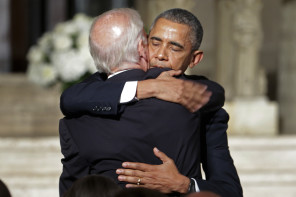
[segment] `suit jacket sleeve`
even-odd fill
[[[201,142],[202,165],[206,176],[206,180],[197,179],[198,185],[201,191],[207,190],[219,194],[223,197],[238,197],[243,196],[241,184],[228,147],[228,143],[226,129],[227,131],[228,125],[227,125],[229,118],[228,113],[222,108],[216,112],[209,114],[203,115],[202,119]]]
[[[84,114],[99,115],[114,115],[118,114],[119,108],[119,104],[121,93],[125,83],[123,82],[110,82],[104,81],[104,77],[99,73],[95,73],[86,80],[80,83],[74,85],[64,91],[61,96],[60,101],[60,108],[63,114],[68,117],[72,117],[79,116]]]
[[[223,87],[219,84],[211,80],[210,80],[203,76],[191,75],[185,75],[185,79],[193,80],[194,82],[203,84],[207,86],[207,90],[212,92],[212,95],[210,99],[207,104],[203,106],[200,110],[201,112],[205,113],[209,113],[214,112],[218,110],[224,106],[225,98],[225,92]]]
[[[75,144],[71,136],[63,119],[61,119],[59,127],[60,139],[61,151],[64,156],[65,157],[61,160],[63,165],[63,169],[59,182],[59,188],[60,196],[62,196],[71,186],[79,177],[83,177],[89,173],[89,167],[88,162],[84,159],[80,157],[78,148]]]

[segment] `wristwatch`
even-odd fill
[[[196,192],[195,183],[194,179],[190,178],[190,182],[188,190],[188,193]]]

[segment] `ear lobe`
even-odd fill
[[[138,44],[138,53],[140,57],[146,57],[144,44],[143,41],[144,40],[140,40]]]
[[[203,58],[203,51],[197,51],[199,50],[193,52],[193,58],[191,63],[189,67],[192,68],[198,64]]]

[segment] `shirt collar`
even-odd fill
[[[108,79],[116,75],[126,71],[130,70],[132,69],[124,69],[126,70],[122,70],[114,73],[108,76]]]

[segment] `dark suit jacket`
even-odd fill
[[[200,110],[202,118],[201,131],[201,150],[202,156],[201,160],[206,176],[206,180],[198,179],[198,186],[201,191],[207,190],[215,192],[224,197],[225,196],[231,197],[242,196],[242,190],[238,175],[229,152],[227,138],[227,132],[228,115],[222,107],[224,103],[224,90],[220,85],[201,76],[183,76],[183,79],[193,80],[208,86],[208,90],[212,91],[212,97],[208,104],[206,105]],[[119,98],[125,82],[121,81],[114,82],[112,81],[107,81],[103,82],[106,78],[105,76],[98,73],[96,73],[83,82],[75,85],[66,90],[61,97],[61,109],[64,115],[71,117],[76,116],[80,116],[84,114],[101,115],[113,115],[120,114],[124,109],[125,105],[119,105]],[[158,74],[153,74],[161,71],[161,69],[153,69],[152,75],[145,77],[152,78]]]
[[[86,115],[76,118],[65,118],[60,121],[60,131],[61,149],[65,159],[62,159],[63,167],[63,171],[60,178],[60,194],[62,194],[79,178],[89,174],[100,174],[108,176],[117,181],[116,169],[121,167],[122,162],[127,161],[140,162],[152,164],[161,164],[161,161],[154,156],[153,151],[153,147],[157,147],[173,159],[180,172],[186,176],[201,179],[201,174],[199,166],[200,162],[200,152],[199,135],[200,118],[199,113],[191,113],[179,104],[172,103],[153,98],[142,100],[129,104],[120,115],[107,117]],[[147,74],[141,70],[130,70],[112,77],[107,81],[114,81],[139,80],[146,79]]]
[[[243,193],[239,178],[231,156],[228,145],[227,132],[229,116],[227,112],[222,108],[214,112],[208,113],[202,113],[201,118],[201,144],[202,166],[206,176],[206,180],[201,179],[197,180],[198,185],[201,191],[211,191],[221,195],[223,197],[239,197],[243,196]]]

